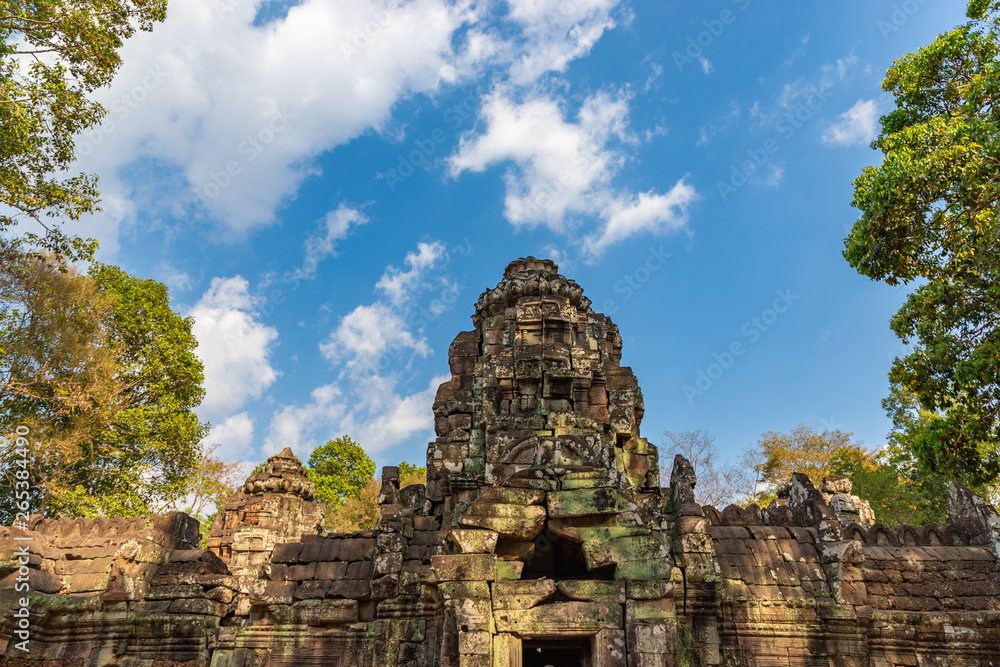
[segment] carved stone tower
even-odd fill
[[[225,562],[234,575],[244,577],[257,577],[262,564],[269,560],[276,544],[298,539],[304,534],[316,534],[322,531],[323,519],[322,505],[314,501],[316,494],[314,483],[308,480],[305,469],[288,447],[281,452],[269,458],[262,471],[247,478],[241,493],[232,496],[219,511],[208,538],[208,548]]]
[[[510,263],[500,284],[480,296],[473,319],[476,330],[459,334],[449,349],[452,379],[440,386],[434,406],[438,438],[428,451],[428,498],[440,502],[448,493],[499,485],[516,473],[532,470],[587,466],[610,473],[611,479],[640,492],[657,488],[659,475],[655,449],[638,436],[644,408],[641,391],[631,369],[620,366],[622,342],[617,327],[605,316],[594,312],[580,285],[560,275],[553,261],[528,258]]]

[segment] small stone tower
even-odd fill
[[[315,484],[308,480],[305,469],[287,446],[282,452],[269,458],[262,471],[248,477],[241,492],[231,497],[217,515],[208,539],[208,548],[225,562],[233,574],[242,577],[256,577],[260,566],[270,560],[275,544],[298,540],[305,534],[319,534],[322,530],[324,516],[322,505],[314,501],[316,495]]]

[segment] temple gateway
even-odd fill
[[[0,666],[244,667],[279,666],[632,667],[660,665],[823,666],[1000,665],[1000,515],[959,483],[952,483],[948,525],[886,529],[844,478],[817,480],[794,474],[781,499],[766,507],[704,507],[695,502],[696,476],[686,459],[674,458],[667,487],[662,486],[657,449],[640,435],[644,403],[634,372],[620,365],[622,340],[611,319],[594,311],[579,285],[559,274],[555,263],[528,257],[509,264],[500,283],[479,297],[471,331],[459,333],[448,352],[452,378],[440,387],[433,407],[437,439],[427,449],[427,484],[400,488],[397,469],[383,468],[377,528],[352,534],[326,534],[314,487],[290,449],[277,453],[220,510],[206,550],[199,549],[198,522],[185,514],[89,520],[32,518],[26,530],[0,527]]]

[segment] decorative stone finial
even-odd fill
[[[301,464],[290,448],[286,447],[279,453],[269,458],[262,471],[249,477],[244,484],[244,490],[249,494],[263,493],[267,492],[276,493],[286,493],[298,496],[307,501],[312,501],[316,498],[315,484],[308,480],[306,469]]]

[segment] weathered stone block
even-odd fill
[[[29,569],[27,579],[28,590],[43,593],[53,594],[59,592],[62,586],[62,580],[54,574],[40,571],[35,569]],[[18,571],[15,571],[0,581],[0,589],[7,589],[15,592],[20,575]],[[23,586],[25,582],[21,580],[20,585]]]
[[[335,562],[322,562],[316,563],[315,578],[325,580],[336,580],[344,578],[349,564],[340,560]]]
[[[313,581],[301,582],[297,587],[293,595],[293,599],[297,600],[314,599],[321,599],[325,597],[330,588],[331,582],[325,581]]]
[[[535,552],[535,545],[532,541],[510,540],[500,540],[495,550],[498,559],[503,560],[515,560],[526,561],[532,558]]]
[[[497,543],[499,533],[489,530],[457,529],[452,529],[449,533],[449,540],[459,547],[461,553],[493,553]]]
[[[524,566],[524,562],[515,560],[498,560],[496,564],[496,581],[507,581],[520,579]]]
[[[431,564],[438,581],[457,581],[461,580],[480,581],[493,581],[496,577],[496,556],[492,554],[462,554],[458,555],[452,555],[432,556]]]
[[[540,505],[545,501],[545,492],[535,489],[504,487],[490,487],[480,495],[476,502],[486,504]]]
[[[492,643],[491,634],[487,632],[461,632],[459,635],[459,653],[463,655],[489,656],[491,653]],[[464,660],[462,665],[466,664]]]
[[[354,600],[303,600],[288,606],[275,608],[275,619],[282,623],[298,623],[315,626],[325,626],[359,622],[358,602]]]
[[[353,562],[348,565],[346,577],[349,579],[371,579],[374,569],[374,563],[371,561],[360,561],[358,562]]]
[[[556,583],[550,579],[538,579],[534,580],[512,581],[498,581],[493,584],[492,588],[493,610],[504,609],[527,609],[537,606],[555,594],[556,590]]]
[[[597,540],[584,542],[582,548],[589,569],[630,561],[663,560],[665,563],[669,553],[659,539],[653,536],[634,536],[604,540]]]
[[[189,614],[215,616],[221,617],[225,615],[228,607],[224,604],[213,600],[201,598],[187,598],[173,601],[168,608],[168,612],[174,614]]]
[[[514,539],[531,540],[540,532],[546,517],[546,513],[544,507],[533,505],[495,504],[473,503],[462,514],[459,518],[460,525],[478,527],[497,532],[501,537]]]
[[[672,597],[655,600],[628,600],[626,603],[626,622],[630,624],[639,621],[653,619],[674,619],[676,615],[674,601]]]
[[[304,545],[302,543],[294,542],[292,543],[280,544],[276,545],[272,557],[272,561],[276,563],[293,564],[298,562],[301,551]]]
[[[369,559],[373,556],[375,545],[374,539],[368,538],[349,538],[342,540],[338,559],[344,561],[359,561]]]
[[[399,572],[401,570],[403,562],[403,553],[384,553],[376,556],[374,563],[374,573],[376,576]]]
[[[484,581],[451,581],[447,582],[440,582],[437,587],[445,599],[470,598],[489,599],[491,596],[489,584]]]
[[[340,598],[356,599],[358,600],[370,598],[371,587],[371,583],[370,579],[360,580],[343,579],[331,582],[329,593],[330,596]]]
[[[556,635],[569,633],[596,632],[605,627],[616,628],[622,627],[622,605],[590,602],[565,602],[543,605],[525,610],[498,610],[495,615],[497,631],[526,635]]]
[[[628,507],[629,503],[617,490],[609,488],[598,488],[551,492],[547,496],[548,515],[553,518],[566,517],[577,517],[608,514],[616,514],[623,511]]]
[[[622,581],[578,580],[574,581],[557,581],[558,590],[567,597],[573,600],[599,602],[605,602],[617,604],[624,604],[626,599],[626,582]]]

